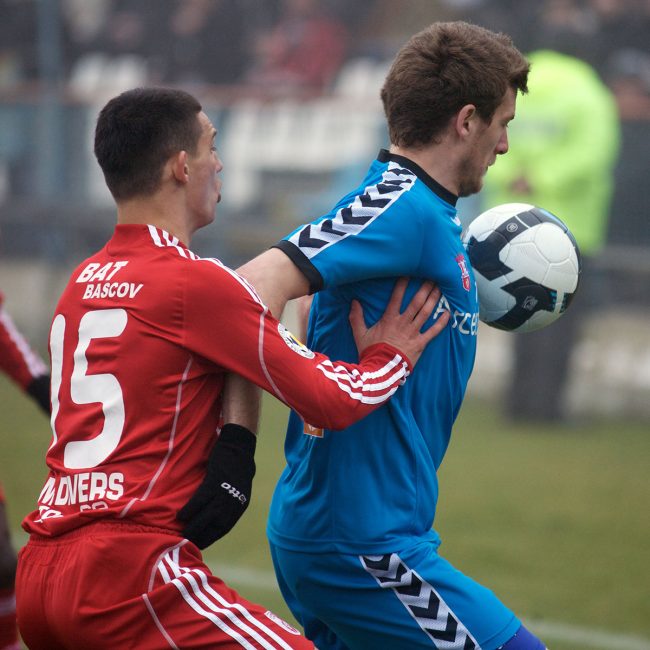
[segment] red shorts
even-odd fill
[[[0,482],[0,504],[5,503],[5,494],[3,490],[2,484]]]
[[[97,522],[51,540],[34,536],[20,552],[16,585],[18,625],[24,641],[31,650],[87,649],[99,650],[111,648],[149,650],[168,648],[190,649],[311,650],[315,647],[296,630],[264,608],[246,600],[209,571],[195,545],[166,531],[128,524]]]

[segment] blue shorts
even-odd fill
[[[271,544],[271,553],[280,589],[291,611],[304,628],[306,636],[321,650],[366,650],[370,648],[397,650],[415,650],[419,648],[446,650],[496,650],[514,636],[521,627],[520,621],[490,591],[459,571],[437,554],[435,544],[429,542],[417,544],[398,553],[368,556],[304,553],[284,549]]]

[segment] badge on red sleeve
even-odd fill
[[[290,331],[286,329],[282,323],[278,323],[278,331],[289,348],[304,357],[309,359],[314,357],[315,353],[297,339]]]

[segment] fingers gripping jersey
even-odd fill
[[[283,400],[316,427],[341,428],[371,411],[390,397],[410,372],[408,362],[392,347],[381,344],[367,349],[360,365],[335,362],[302,346],[270,314],[251,286],[217,260],[200,258],[167,233],[151,226],[119,225],[105,248],[76,268],[57,306],[50,333],[52,368],[52,442],[47,454],[49,475],[39,498],[38,509],[24,520],[26,531],[55,536],[100,517],[112,517],[179,531],[176,513],[198,486],[220,421],[221,393],[225,372],[236,372]]]
[[[0,293],[0,369],[25,391],[32,380],[46,374],[48,370],[40,357],[32,348],[16,327],[10,316],[3,307],[4,296]]]

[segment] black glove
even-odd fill
[[[34,378],[27,387],[26,391],[38,404],[45,412],[49,416],[51,412],[50,391],[50,375],[48,374]]]
[[[254,456],[256,444],[256,436],[243,426],[230,423],[224,426],[209,456],[205,477],[194,494],[178,513],[177,518],[185,524],[182,534],[202,550],[228,533],[234,526],[247,508],[251,498],[252,482],[255,472]]]

